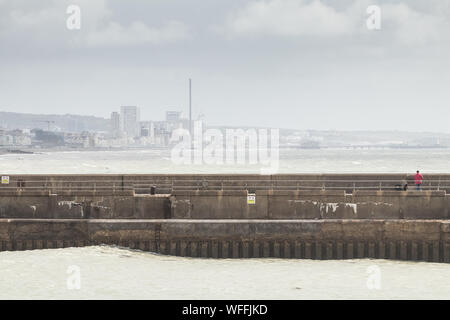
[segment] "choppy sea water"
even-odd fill
[[[269,164],[248,164],[248,156],[245,164],[236,163],[227,165],[209,164],[175,164],[170,150],[128,150],[126,151],[88,151],[46,152],[34,154],[6,154],[0,155],[0,173],[5,174],[65,174],[105,174],[109,173],[124,174],[154,173],[159,174],[184,173],[260,173],[262,168],[267,168]],[[280,150],[277,167],[279,173],[413,173],[418,169],[426,173],[450,173],[450,148],[447,149],[318,149]]]
[[[0,252],[0,299],[204,299],[406,299],[450,299],[450,266],[446,264],[363,259],[357,260],[328,260],[324,261],[283,259],[207,259],[164,256],[141,251],[109,246],[94,246],[92,247],[36,250],[30,251]]]

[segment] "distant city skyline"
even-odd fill
[[[123,105],[139,106],[142,119],[163,119],[168,107],[187,113],[189,109],[188,78],[193,80],[193,119],[204,113],[210,125],[219,125],[328,130],[388,130],[450,132],[448,121],[450,113],[450,1],[390,0],[383,1],[355,0],[334,1],[324,0],[241,0],[235,1],[213,0],[157,0],[149,2],[131,0],[126,2],[115,0],[68,0],[28,1],[0,1],[0,111],[47,114],[80,114],[109,118],[111,111]],[[378,5],[381,9],[381,30],[368,30],[366,25],[368,5]],[[81,12],[81,30],[68,30],[66,8],[72,4],[79,5]]]
[[[385,129],[381,130],[371,129],[325,129],[309,128],[303,129],[284,127],[258,126],[252,126],[244,124],[240,126],[223,123],[215,124],[210,122],[205,114],[202,114],[192,120],[193,122],[201,120],[207,123],[211,127],[223,127],[258,128],[277,128],[283,130],[310,131],[348,132],[377,132],[381,133],[386,132],[417,133],[445,134],[446,135],[450,134],[449,132],[432,130],[417,129],[413,128],[404,130],[400,129]],[[45,119],[49,117],[62,117],[66,116],[77,117],[83,117],[103,120],[111,125],[111,117],[116,113],[119,117],[121,112],[114,111],[110,112],[109,116],[101,116],[89,114],[63,113],[60,114],[56,113],[31,113],[13,112],[2,110],[0,110],[0,114],[2,113],[22,115],[23,116],[30,115]],[[174,110],[167,111],[167,108],[161,117],[149,119],[144,118],[140,119],[140,122],[159,122],[167,120],[167,112],[177,112],[182,116],[186,116],[186,112]],[[35,124],[34,128],[47,128],[48,124],[44,121],[39,125],[33,120]],[[3,119],[0,118],[0,129],[5,128]],[[120,105],[116,109],[120,110]],[[87,131],[93,131],[88,129]]]
[[[79,150],[83,149],[100,150],[136,148],[143,149],[157,149],[174,147],[179,141],[180,129],[190,130],[189,120],[179,111],[167,110],[165,120],[145,119],[140,119],[138,106],[121,106],[120,112],[112,111],[110,119],[74,115],[60,115],[28,114],[0,112],[0,154],[7,152],[34,152],[43,148],[55,150]],[[373,131],[298,130],[292,129],[279,130],[271,128],[277,132],[281,149],[300,149],[347,148],[355,149],[388,148],[392,149],[450,148],[450,134],[427,132]],[[195,137],[212,134],[236,135],[244,139],[257,136],[257,127],[212,126],[194,121],[193,124]]]

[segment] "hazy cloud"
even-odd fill
[[[170,20],[161,25],[154,26],[138,20],[126,24],[121,21],[116,20],[106,0],[97,0],[93,1],[85,0],[53,0],[51,1],[36,1],[32,3],[20,1],[0,2],[0,22],[1,28],[0,35],[7,41],[17,42],[18,39],[24,39],[24,46],[30,40],[37,46],[45,47],[51,45],[55,48],[72,45],[92,47],[113,46],[131,46],[151,44],[156,45],[177,41],[188,37],[188,27],[180,21]],[[77,4],[81,10],[81,29],[75,32],[71,32],[66,29],[66,20],[69,16],[66,12],[67,6]]]
[[[222,29],[229,35],[240,36],[251,36],[264,35],[290,37],[325,37],[354,36],[368,33],[365,22],[367,18],[366,9],[369,5],[378,4],[367,0],[347,2],[347,5],[340,8],[335,7],[334,1],[326,4],[318,0],[254,0],[229,15]],[[386,40],[399,44],[418,45],[436,42],[449,39],[450,19],[448,1],[430,2],[428,12],[421,12],[405,3],[380,3],[383,34]],[[447,6],[442,4],[447,2]]]
[[[401,3],[399,4],[386,4],[382,6],[382,15],[385,25],[393,30],[394,39],[409,45],[419,45],[439,42],[445,40],[449,41],[450,19],[450,15],[445,16],[446,11],[430,13],[416,11],[405,3]]]
[[[450,132],[448,127],[450,92],[450,0],[232,0],[126,0],[0,0],[0,111],[52,113],[74,113],[107,116],[122,105],[139,105],[143,119],[161,119],[167,109],[187,111],[187,79],[192,78],[194,83],[193,114],[205,113],[207,123],[216,124],[287,127],[294,128],[436,130]],[[71,3],[81,7],[81,30],[68,30],[66,26],[67,8]],[[381,30],[371,31],[366,26],[368,5],[379,5],[381,9]]]
[[[227,22],[227,26],[228,30],[238,35],[258,34],[288,36],[301,36],[306,35],[315,36],[349,34],[354,34],[361,16],[352,17],[345,12],[339,12],[332,7],[328,6],[317,0],[310,2],[303,0],[270,0],[268,1],[254,1],[250,3],[230,16]]]
[[[77,44],[85,44],[92,47],[105,46],[124,46],[146,44],[160,44],[169,43],[188,38],[188,29],[183,23],[176,21],[170,21],[165,25],[159,28],[151,28],[142,22],[140,21],[135,21],[130,26],[125,27],[116,22],[111,22],[103,29],[97,30],[90,33],[84,38],[78,39]]]

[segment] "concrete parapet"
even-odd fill
[[[210,188],[214,189],[225,190],[229,187],[238,187],[242,189],[253,187],[264,190],[280,187],[284,189],[329,189],[338,188],[350,192],[356,188],[394,189],[396,185],[405,179],[414,189],[414,174],[287,174],[267,175],[245,174],[174,174],[170,175],[152,174],[110,174],[106,175],[10,175],[11,186],[25,184],[26,187],[59,188],[67,188],[84,187],[89,189],[107,187],[118,190],[134,185],[143,185],[145,189],[150,185],[157,185],[165,193],[175,188],[194,190]],[[430,188],[450,191],[450,174],[425,174],[424,188]],[[1,175],[9,175],[2,171]]]

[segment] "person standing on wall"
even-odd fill
[[[416,189],[420,191],[422,190],[423,178],[423,176],[419,171],[418,169],[417,172],[415,176],[414,177],[415,179]]]

